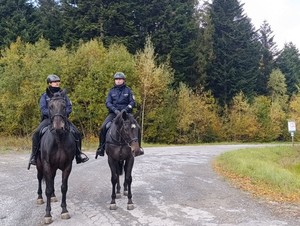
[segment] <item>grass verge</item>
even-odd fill
[[[273,201],[294,202],[300,202],[300,147],[298,146],[293,147],[289,146],[274,146],[269,147],[250,149],[245,149],[223,153],[214,160],[213,165],[215,171],[231,181],[234,185],[255,195],[264,197]]]

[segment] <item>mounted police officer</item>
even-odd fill
[[[38,127],[35,131],[32,137],[32,152],[30,157],[28,169],[29,169],[31,164],[36,166],[36,162],[37,154],[39,149],[41,134],[42,130],[46,127],[51,124],[49,116],[48,102],[55,92],[62,92],[62,89],[58,86],[60,86],[60,78],[54,74],[50,74],[47,78],[48,87],[46,88],[46,92],[41,95],[40,102],[40,109],[42,116],[41,122]],[[75,125],[68,120],[71,132],[74,136],[77,148],[76,151],[76,160],[77,164],[82,163],[88,161],[88,157],[81,152],[81,135]],[[67,95],[66,96],[66,109],[67,116],[68,118],[72,111],[72,104]]]
[[[135,101],[133,93],[129,87],[125,83],[126,75],[122,72],[116,72],[114,76],[114,83],[115,83],[114,87],[110,90],[106,99],[106,106],[110,112],[102,124],[100,129],[99,136],[99,144],[98,148],[96,152],[96,159],[98,155],[104,156],[105,146],[105,140],[107,131],[111,123],[118,113],[124,109],[126,110],[126,112],[131,114],[134,106],[135,106]],[[141,133],[139,128],[139,144],[141,147]],[[139,155],[144,154],[143,149],[141,149]]]

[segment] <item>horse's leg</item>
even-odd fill
[[[117,185],[116,183],[117,189],[116,196],[117,200],[119,198],[121,198],[121,194],[120,189],[121,191],[120,181],[119,177],[120,177],[118,173],[117,178]]]
[[[131,175],[134,162],[134,158],[130,158],[132,159],[126,160],[124,169],[125,173],[125,180],[124,184],[126,183],[128,186],[128,193],[127,195],[128,199],[127,208],[128,210],[132,210],[134,209],[134,205],[132,201],[131,182],[132,184],[132,175]]]
[[[117,165],[118,163],[113,161],[108,155],[108,161],[111,171],[111,179],[112,187],[112,191],[111,200],[112,198],[110,205],[110,210],[116,210],[117,208],[115,200],[116,198],[116,192],[115,190],[118,179],[117,170]]]
[[[123,195],[126,196],[128,195],[128,185],[125,179],[125,176],[124,179],[123,187],[124,187]]]
[[[38,197],[36,201],[36,202],[38,205],[42,205],[44,202],[42,195],[42,186],[43,172],[41,167],[37,166],[36,169],[37,167],[37,171],[38,187],[38,192],[37,190]],[[37,164],[39,164],[38,162]]]
[[[66,199],[66,195],[68,188],[68,179],[71,172],[72,166],[72,162],[70,162],[68,167],[64,170],[63,169],[62,176],[62,181],[61,190],[62,194],[61,207],[62,208],[61,217],[63,219],[69,219],[70,217],[70,216],[67,209]]]
[[[55,194],[55,188],[53,188],[53,192],[51,196],[51,202],[58,202],[58,200]],[[56,175],[56,171],[55,171],[53,176],[53,180],[54,180]]]
[[[46,184],[46,191],[45,191],[47,198],[46,213],[44,218],[45,222],[45,224],[48,224],[52,223],[51,208],[51,195],[53,194],[54,186],[54,179],[52,175],[50,175],[54,173],[50,170],[45,170],[45,166],[44,168],[44,173]],[[47,166],[48,169],[51,167],[49,166]]]

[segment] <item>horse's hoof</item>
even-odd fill
[[[46,224],[50,224],[54,221],[52,221],[52,217],[45,217],[44,219],[44,223]]]
[[[134,204],[127,204],[127,210],[133,210],[134,208]]]
[[[64,213],[61,214],[61,219],[70,219],[70,216],[68,212]]]
[[[110,210],[116,210],[117,208],[116,204],[111,204],[110,206]]]
[[[40,205],[44,204],[44,203],[43,199],[37,199],[36,202],[36,204]]]
[[[121,198],[121,193],[116,193],[116,198],[119,199]]]
[[[128,196],[128,191],[124,191],[123,194],[124,196]]]
[[[53,196],[55,197],[51,197],[51,202],[58,202],[58,201],[57,197]]]

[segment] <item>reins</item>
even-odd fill
[[[133,141],[134,142],[138,141],[138,138],[136,137],[132,138],[131,140],[127,141],[126,140],[124,137],[125,136],[122,136],[121,132],[120,132],[124,126],[123,124],[122,127],[120,129],[116,129],[116,131],[119,135],[122,138],[120,139],[124,141],[122,142],[121,142],[115,138],[113,136],[111,132],[111,128],[109,132],[109,133],[112,140],[113,141],[112,144],[116,144],[121,146],[124,145],[128,145],[130,148]],[[111,143],[109,142],[107,141],[107,143]]]

